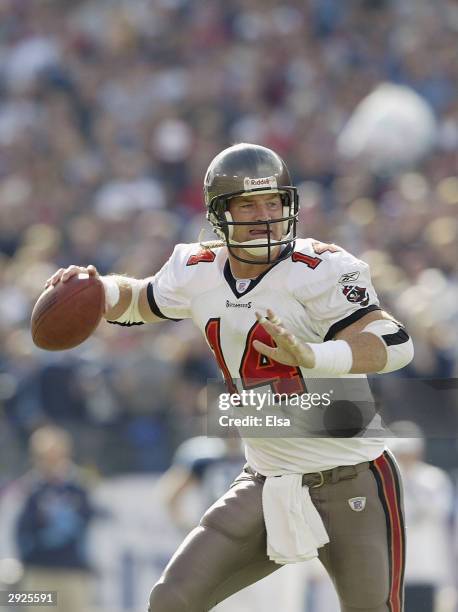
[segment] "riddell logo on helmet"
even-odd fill
[[[248,190],[260,188],[275,189],[277,188],[277,181],[275,175],[270,177],[265,177],[255,178],[245,177],[244,182],[244,189]]]

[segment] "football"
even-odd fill
[[[80,344],[89,337],[98,325],[104,312],[105,302],[105,295],[103,286],[99,278],[81,273],[64,282],[60,281],[54,286],[48,287],[39,297],[33,309],[31,317],[31,332],[34,343],[40,348],[53,351],[70,349]]]

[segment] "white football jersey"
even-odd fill
[[[251,346],[254,338],[270,344],[268,335],[256,319],[255,311],[265,312],[269,307],[280,317],[285,327],[299,339],[305,342],[319,343],[333,338],[336,333],[371,311],[380,309],[377,296],[371,282],[368,265],[345,251],[317,255],[312,248],[313,238],[297,240],[292,256],[275,264],[255,280],[235,279],[231,272],[225,247],[204,251],[198,243],[177,245],[171,257],[155,276],[148,290],[149,302],[153,313],[164,318],[175,319],[191,318],[203,333],[216,358],[226,380],[250,380],[271,375],[276,380],[286,372],[290,380],[312,380],[307,369],[281,365],[268,360],[261,363],[259,353]],[[244,438],[247,462],[257,471],[267,476],[313,472],[374,459],[384,451],[384,441],[379,438],[250,438]],[[352,375],[361,379],[365,375]]]

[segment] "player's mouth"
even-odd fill
[[[256,236],[254,237],[263,236],[267,236],[268,234],[272,235],[272,230],[266,231],[268,230],[257,229],[253,229],[249,231],[250,236]]]

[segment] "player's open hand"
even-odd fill
[[[51,286],[55,286],[59,281],[66,282],[72,277],[82,273],[88,274],[90,276],[99,276],[97,269],[92,265],[88,265],[87,267],[72,265],[64,269],[65,268],[61,268],[54,273],[45,283],[45,288]]]
[[[267,318],[256,311],[256,316],[258,321],[274,340],[276,347],[269,346],[257,340],[253,340],[253,346],[258,352],[275,361],[286,365],[301,366],[306,368],[310,368],[314,367],[315,359],[313,352],[307,344],[300,341],[292,334],[287,331],[280,320],[271,309],[267,309]]]

